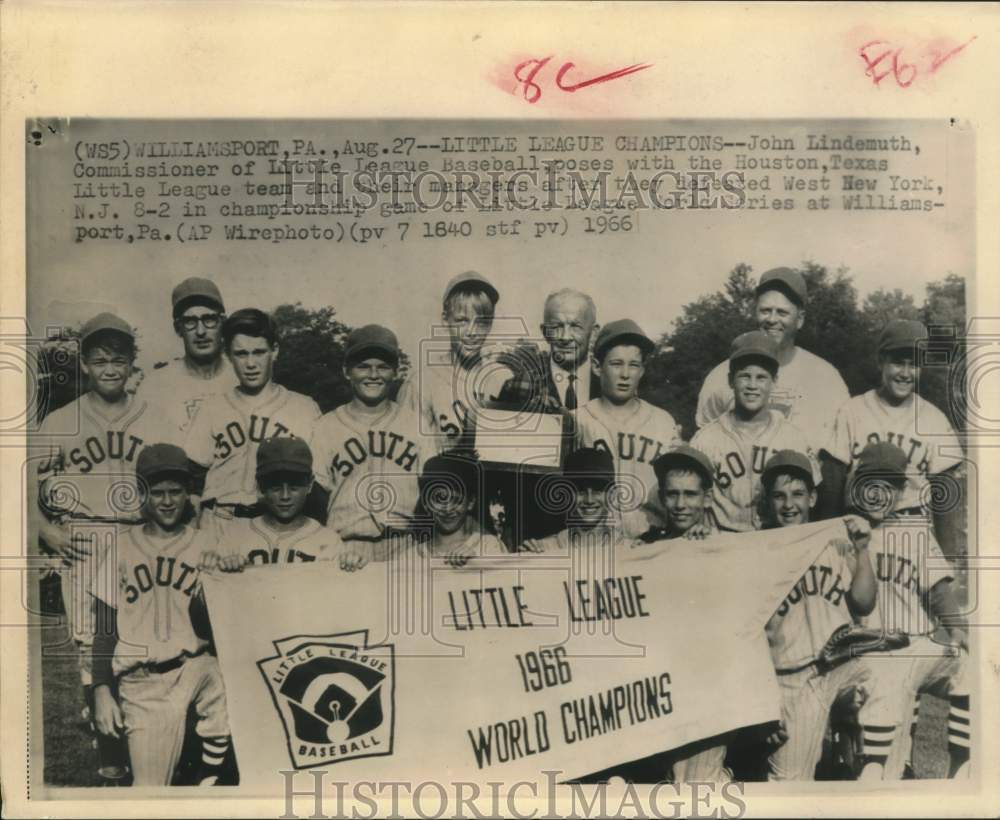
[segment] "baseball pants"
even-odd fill
[[[822,745],[831,708],[839,693],[853,686],[863,687],[867,693],[871,691],[871,674],[857,659],[852,659],[821,675],[812,664],[801,671],[777,675],[782,701],[782,720],[789,739],[768,757],[769,781],[814,781],[816,767],[822,755]]]
[[[732,781],[732,774],[724,765],[727,749],[724,739],[716,736],[689,744],[671,753],[673,761],[673,783],[694,782],[723,784]]]
[[[197,716],[196,732],[202,738],[222,737],[229,734],[224,687],[217,658],[207,653],[189,659],[176,669],[160,673],[141,667],[122,676],[119,689],[133,774],[134,785],[170,785],[182,750],[188,708],[193,702]]]
[[[913,719],[914,704],[920,694],[927,693],[946,698],[969,695],[967,654],[958,652],[952,647],[935,642],[928,636],[912,637],[910,645],[905,651],[896,653],[870,653],[858,659],[869,671],[876,684],[873,696],[866,702],[861,711],[861,721],[864,728],[865,754],[877,757],[886,756],[883,780],[901,779],[906,760],[909,742],[909,732]]]

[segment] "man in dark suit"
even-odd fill
[[[533,344],[517,350],[518,366],[512,368],[517,375],[507,381],[498,393],[498,406],[516,407],[529,412],[562,414],[564,432],[563,459],[573,446],[575,435],[575,410],[600,395],[600,385],[591,368],[590,351],[597,329],[595,304],[590,296],[575,290],[565,289],[550,294],[545,301],[541,330],[549,349],[543,353]],[[526,538],[539,538],[558,532],[565,524],[562,511],[550,507],[544,499],[558,496],[559,492],[546,492],[546,477],[523,472],[518,477],[518,489],[513,494],[517,501],[514,515],[512,540],[519,543]]]

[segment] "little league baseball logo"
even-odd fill
[[[393,741],[394,673],[394,648],[392,644],[367,645],[368,633],[364,631],[324,636],[294,636],[273,643],[278,655],[258,661],[258,666],[267,683],[283,723],[292,764],[298,770],[352,759],[391,754]]]

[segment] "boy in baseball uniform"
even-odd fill
[[[860,658],[875,682],[874,693],[862,707],[860,717],[864,735],[864,765],[859,779],[900,779],[912,744],[911,722],[920,693],[930,692],[949,699],[948,746],[951,777],[966,769],[970,750],[969,688],[967,678],[969,664],[966,625],[953,589],[951,568],[925,520],[894,516],[895,510],[908,488],[908,454],[894,444],[881,442],[866,445],[858,455],[848,485],[852,507],[871,523],[879,606],[865,619],[866,625],[887,632],[904,633],[909,639],[909,648],[892,652],[872,652]],[[937,637],[942,629],[948,636],[943,640]]]
[[[953,486],[955,491],[946,493],[947,499],[964,499],[963,454],[956,433],[944,413],[916,392],[920,377],[920,348],[928,340],[927,327],[915,320],[893,320],[884,327],[878,342],[879,386],[851,399],[839,410],[829,438],[821,452],[824,481],[820,501],[822,513],[830,517],[844,508],[846,476],[867,444],[880,441],[894,444],[906,453],[907,481],[897,505],[896,515],[933,516],[935,533],[947,556],[961,554],[959,541],[965,505],[954,504],[954,509],[933,509],[931,483],[938,480],[943,487]]]
[[[790,449],[812,455],[806,436],[777,410],[770,407],[770,396],[778,376],[779,362],[776,344],[768,334],[759,330],[742,334],[733,341],[729,361],[729,383],[733,398],[733,406],[714,421],[698,430],[690,445],[706,454],[714,464],[716,471],[712,510],[716,524],[722,531],[743,532],[759,528],[758,502],[761,476],[768,458],[778,450]],[[819,465],[814,462],[814,483],[820,482]]]
[[[207,535],[183,523],[192,477],[187,455],[176,445],[156,444],[146,447],[139,456],[136,471],[142,485],[144,522],[121,531],[116,548],[107,554],[95,590],[98,628],[94,646],[95,723],[101,735],[126,738],[135,786],[169,786],[182,751],[187,713],[192,705],[197,716],[196,730],[202,741],[202,767],[198,783],[211,786],[217,782],[230,741],[223,683],[217,659],[209,650],[207,615],[201,594],[198,565]]]
[[[235,388],[238,383],[234,370],[224,355],[222,333],[225,310],[221,294],[213,281],[199,277],[189,277],[178,284],[172,291],[172,315],[174,331],[183,341],[184,355],[168,361],[155,363],[140,386],[140,394],[163,408],[172,425],[184,431],[206,397]]]
[[[303,513],[313,482],[313,458],[309,446],[300,438],[278,437],[263,440],[256,451],[256,478],[262,515],[252,518],[236,518],[227,522],[220,522],[218,545],[202,558],[202,569],[218,568],[224,571],[241,571],[247,566],[275,565],[320,560],[334,560],[340,557],[342,544],[338,534]]]
[[[80,342],[80,367],[90,386],[78,399],[47,415],[31,445],[42,450],[36,469],[27,470],[29,512],[42,549],[61,560],[61,587],[68,626],[79,653],[80,673],[85,703],[84,720],[93,718],[93,695],[91,673],[94,604],[90,593],[97,566],[116,538],[117,525],[138,523],[141,519],[140,496],[135,474],[137,459],[147,444],[169,438],[172,426],[154,405],[125,391],[132,372],[136,349],[131,325],[116,315],[104,312],[88,320],[82,328]]]
[[[310,444],[315,459],[317,483],[329,494],[327,525],[357,550],[371,551],[373,560],[386,560],[386,531],[389,526],[403,527],[414,511],[418,498],[418,481],[426,445],[420,433],[418,417],[411,407],[389,398],[390,387],[397,374],[400,352],[395,333],[380,325],[368,325],[351,331],[346,341],[344,371],[354,393],[351,401],[322,416],[315,425]]]
[[[601,396],[580,407],[577,416],[579,446],[607,450],[614,460],[622,512],[621,520],[624,536],[631,539],[640,536],[652,528],[667,523],[658,497],[656,476],[653,466],[654,460],[680,442],[680,431],[670,414],[638,397],[638,388],[645,370],[645,360],[656,346],[635,322],[625,319],[608,323],[601,329],[594,346],[592,368],[601,385]]]
[[[847,537],[835,539],[819,554],[769,620],[765,628],[782,698],[781,728],[769,738],[773,750],[768,757],[769,780],[813,780],[821,756],[824,735],[831,707],[839,695],[851,687],[861,687],[871,695],[870,674],[858,658],[850,658],[828,670],[817,663],[821,650],[836,630],[873,611],[876,601],[876,582],[869,554],[870,528],[864,519],[852,515],[844,519]],[[808,524],[817,499],[812,463],[803,452],[781,449],[768,460],[762,475],[763,495],[761,501],[765,529]]]
[[[206,471],[201,499],[201,509],[212,509],[217,516],[227,520],[236,517],[253,517],[257,515],[256,454],[260,442],[270,437],[293,436],[308,441],[321,411],[311,398],[275,384],[272,379],[273,366],[278,353],[277,331],[270,316],[257,309],[244,309],[231,314],[223,324],[223,337],[226,354],[235,370],[239,383],[236,387],[205,399],[188,428],[185,449],[192,460]]]

